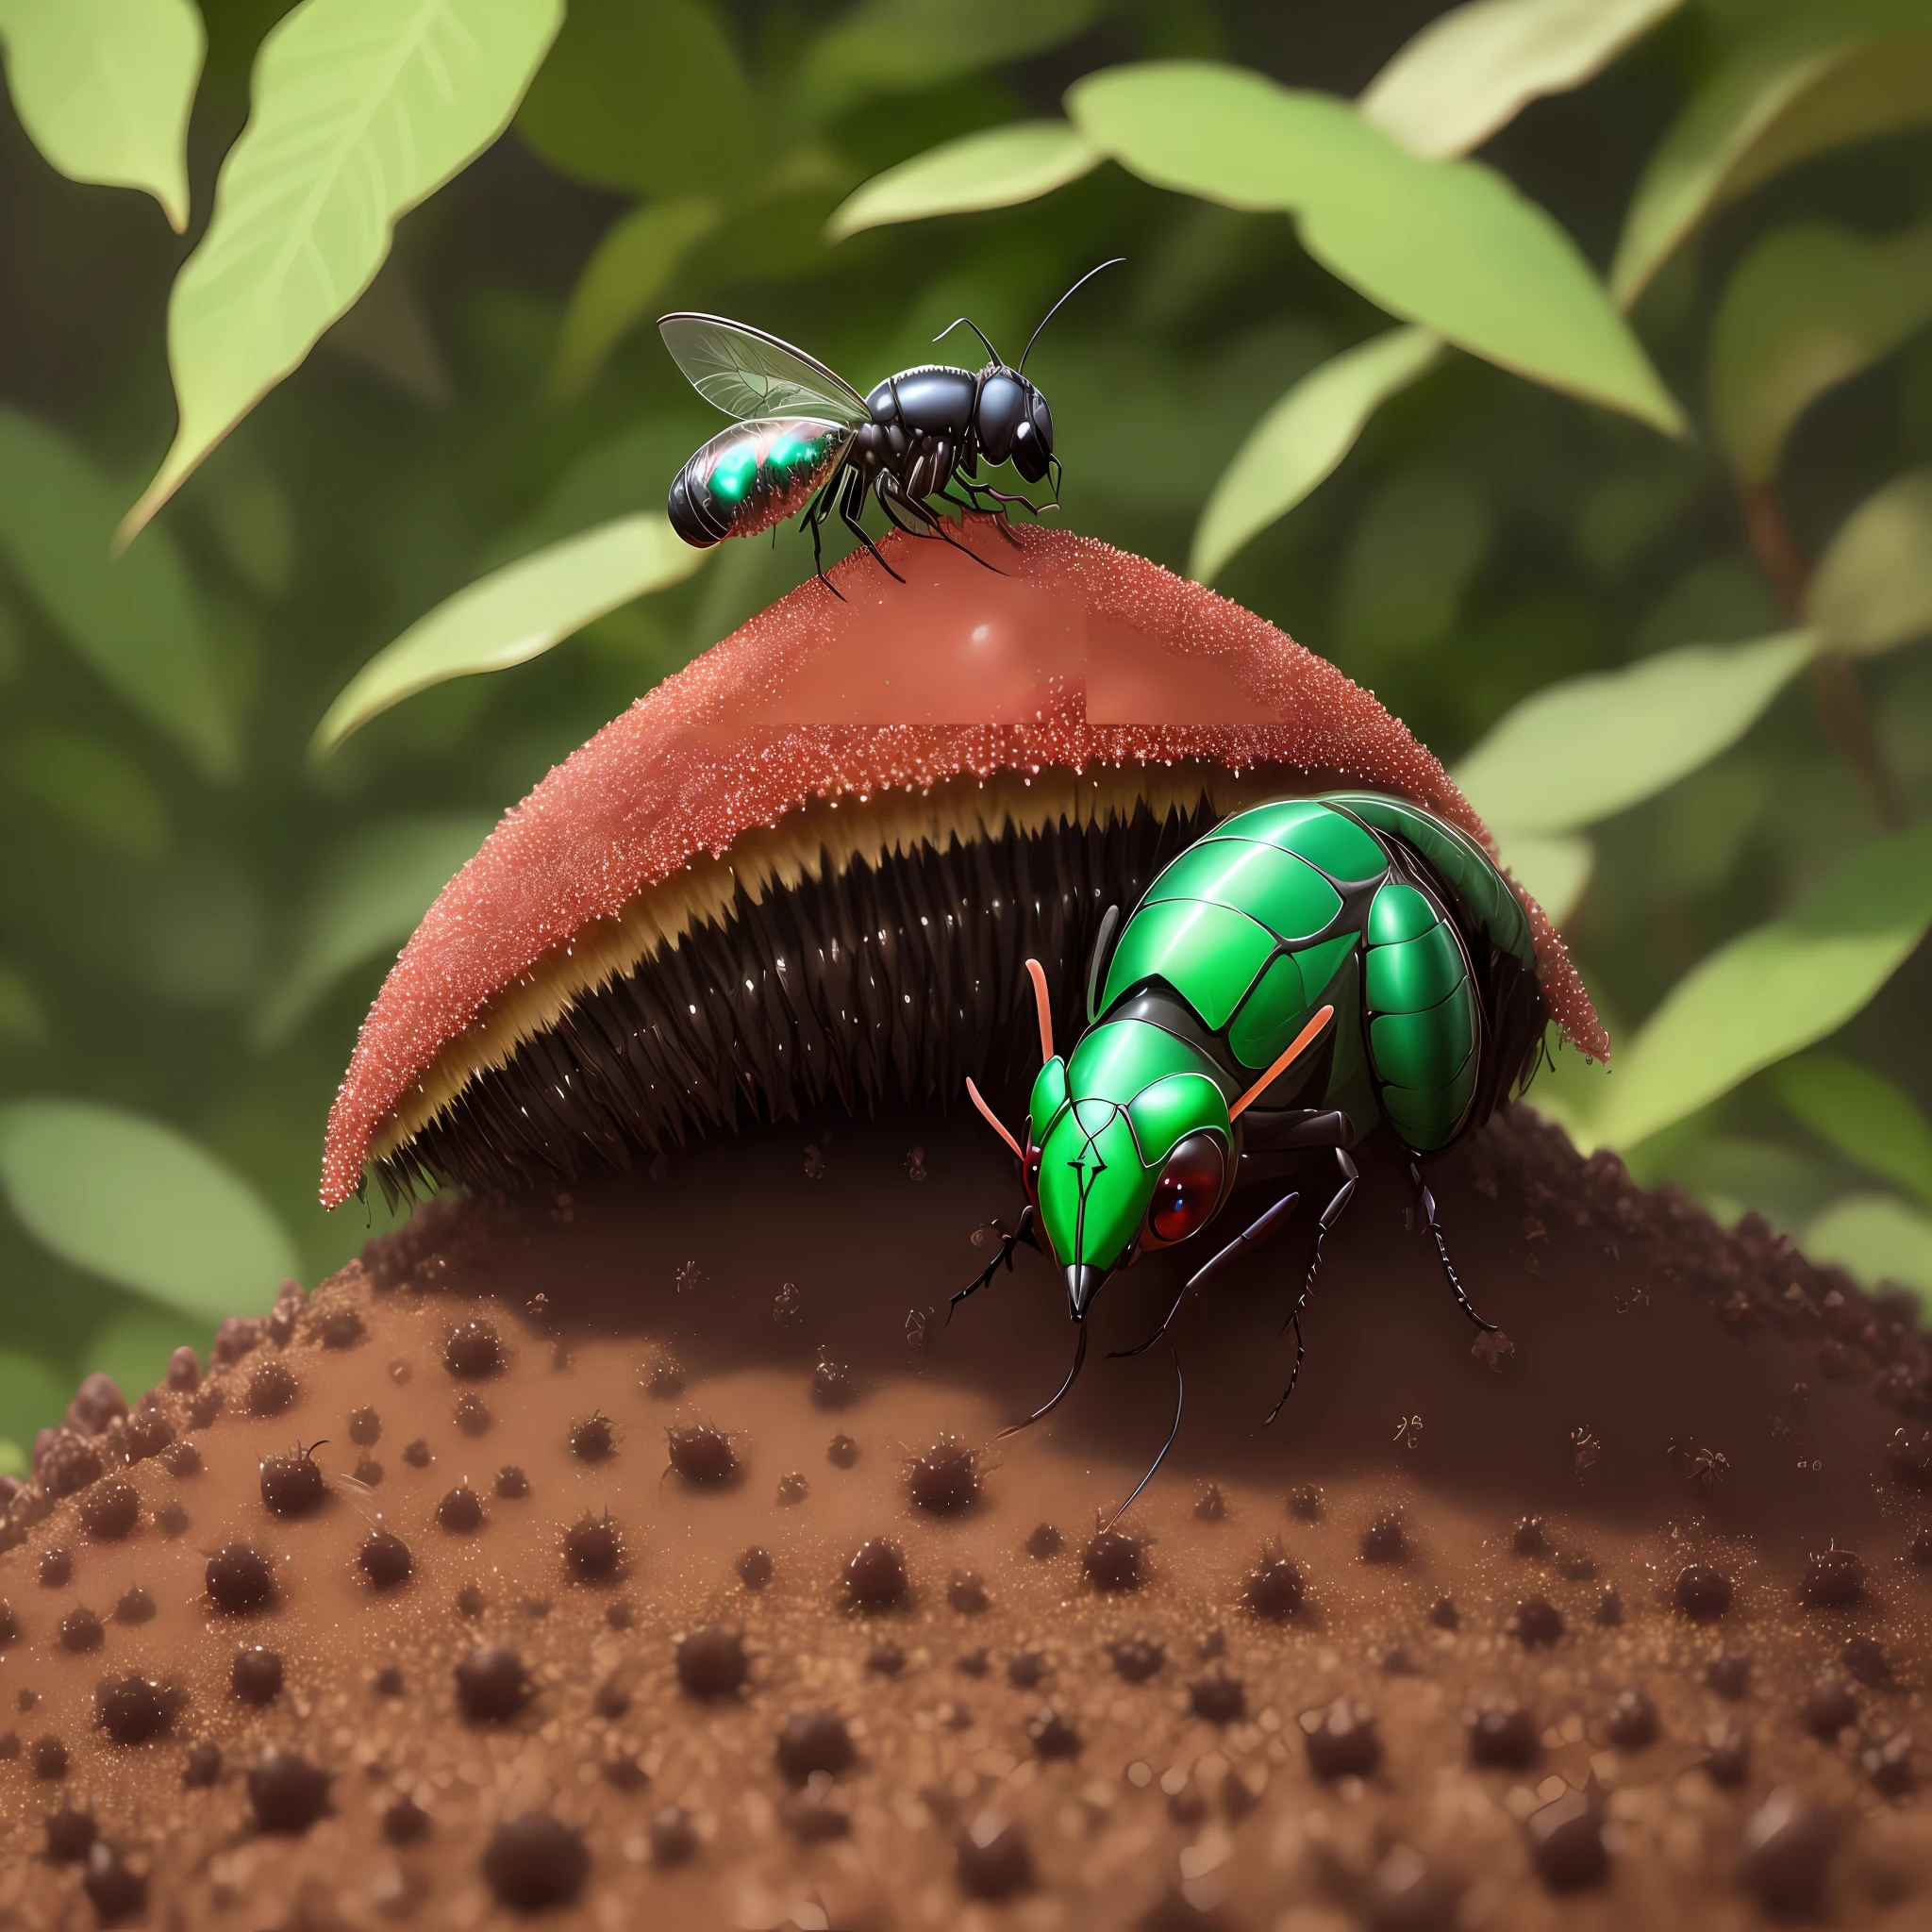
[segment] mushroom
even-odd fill
[[[802,586],[649,693],[542,781],[450,884],[402,953],[364,1026],[329,1121],[321,1195],[336,1207],[359,1186],[366,1161],[392,1193],[422,1185],[526,1186],[617,1166],[751,1117],[795,1119],[830,1100],[844,1108],[956,1104],[967,1075],[1003,1083],[1024,1068],[1031,1008],[1019,962],[1031,955],[1048,965],[1057,1023],[1070,1024],[1102,915],[1132,905],[1161,862],[1214,820],[1250,803],[1349,784],[1396,792],[1490,841],[1441,766],[1374,698],[1265,621],[1202,587],[1088,538],[1031,527],[1005,545],[981,518],[965,529],[992,570],[955,544],[888,538],[898,584],[868,565]],[[1557,935],[1531,909],[1543,998],[1572,1041],[1597,1057],[1608,1044]]]

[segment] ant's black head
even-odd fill
[[[1053,455],[1053,428],[1050,411],[1043,396],[1029,380],[999,364],[983,375],[974,420],[980,441],[989,459],[996,464],[1010,459],[1023,478],[1036,482],[1046,475]]]
[[[994,464],[1010,459],[1023,478],[1032,483],[1044,479],[1054,463],[1052,416],[1042,394],[1024,375],[1024,364],[1047,322],[1087,280],[1124,258],[1115,258],[1085,275],[1056,302],[1034,331],[1017,367],[1009,368],[977,325],[963,316],[946,327],[935,341],[962,325],[972,328],[984,343],[991,360],[981,375],[974,424],[983,451]]]

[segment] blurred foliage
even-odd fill
[[[663,490],[718,419],[684,386],[647,324],[663,308],[722,309],[797,341],[867,388],[963,310],[1011,349],[1074,278],[1110,254],[1130,259],[1056,320],[1029,365],[1054,404],[1068,524],[1211,579],[1374,687],[1464,778],[1520,873],[1557,910],[1619,1045],[1612,1074],[1559,1050],[1538,1103],[1727,1216],[1756,1209],[1859,1274],[1932,1291],[1932,0],[0,0],[14,121],[0,135],[6,396],[0,429],[0,1468],[95,1367],[138,1389],[223,1311],[266,1307],[285,1268],[317,1279],[386,1219],[315,1207],[320,1128],[359,1019],[396,944],[491,820],[597,725],[809,571],[806,541],[666,551]]]

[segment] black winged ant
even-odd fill
[[[864,396],[824,363],[762,330],[715,315],[679,311],[661,318],[659,329],[675,363],[700,394],[737,421],[690,457],[671,485],[666,511],[676,535],[696,548],[763,531],[803,509],[823,582],[821,532],[834,510],[890,575],[897,577],[860,521],[869,492],[896,528],[954,542],[945,520],[926,501],[935,496],[964,509],[992,509],[1004,525],[1009,504],[1041,513],[1024,494],[1004,492],[978,480],[978,461],[1008,462],[1030,484],[1058,474],[1049,406],[1023,370],[1041,331],[1071,296],[1118,258],[1089,272],[1058,299],[1035,329],[1017,366],[1009,367],[976,324],[962,316],[933,340],[964,325],[979,337],[991,359],[980,371],[929,364],[892,375]]]

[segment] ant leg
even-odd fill
[[[979,493],[985,491],[986,486],[965,478],[958,478],[962,488],[973,493],[971,502],[965,501],[942,491],[946,500],[976,514],[991,516],[996,529],[1003,538],[1015,548],[1022,547],[1004,508],[995,505],[990,511],[987,505],[979,501]]]
[[[1034,1209],[1029,1202],[1023,1209],[1013,1233],[1008,1234],[996,1228],[1002,1239],[1001,1251],[970,1285],[951,1297],[948,1306],[947,1325],[958,1305],[990,1284],[1003,1264],[1010,1273],[1013,1269],[1015,1251],[1023,1242],[1039,1250],[1039,1241],[1032,1231]]]
[[[924,535],[940,539],[996,574],[1004,574],[953,536],[947,520],[937,515],[921,499],[909,498],[901,499],[907,507],[925,524]]]
[[[922,525],[909,525],[901,521],[894,508],[897,499],[882,494],[878,499],[883,512],[895,528],[905,534],[926,540],[934,534]]]
[[[815,575],[820,582],[841,601],[846,601],[826,575],[823,563],[821,535],[832,493],[840,480],[840,474],[836,471],[807,506],[802,521],[810,533],[813,544]]]
[[[1299,1201],[1299,1191],[1292,1191],[1270,1205],[1257,1220],[1195,1272],[1184,1284],[1160,1326],[1141,1343],[1132,1348],[1110,1352],[1109,1358],[1124,1358],[1139,1356],[1165,1335],[1187,1295],[1245,1249],[1259,1244],[1286,1224]]]
[[[888,563],[858,518],[863,503],[863,480],[855,470],[853,476],[858,485],[858,503],[854,502],[854,486],[849,482],[840,499],[840,518],[858,539],[888,575],[903,584],[907,580]]]
[[[1423,1179],[1418,1166],[1412,1161],[1409,1172],[1418,1191],[1427,1228],[1434,1241],[1441,1267],[1462,1312],[1477,1328],[1490,1333],[1500,1332],[1498,1325],[1482,1318],[1471,1303],[1451,1260],[1444,1237],[1438,1221],[1434,1196]]]

